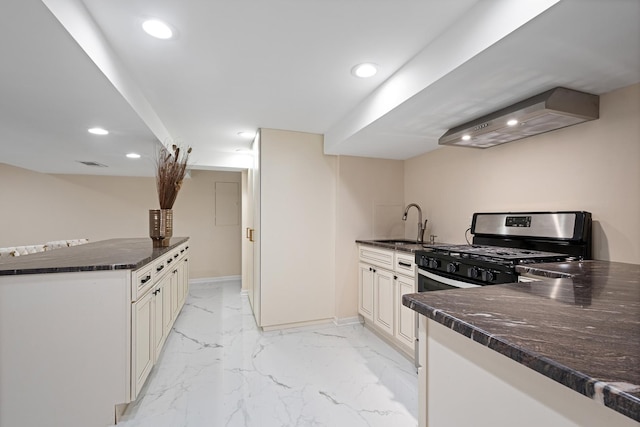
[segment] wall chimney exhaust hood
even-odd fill
[[[439,140],[439,144],[479,148],[486,148],[551,131],[599,118],[599,96],[560,87],[558,87],[451,129],[444,134]]]

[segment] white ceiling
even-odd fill
[[[539,0],[525,3],[506,0],[231,0],[3,0],[3,12],[0,16],[0,162],[43,172],[145,176],[153,175],[153,156],[158,142],[193,146],[194,169],[239,169],[249,166],[250,157],[236,150],[248,148],[251,141],[237,136],[237,132],[272,128],[324,134],[326,153],[404,159],[438,148],[437,140],[448,128],[558,85],[600,94],[640,81],[640,0]],[[174,27],[178,37],[164,42],[148,37],[139,27],[149,17],[164,19]],[[358,79],[349,74],[352,65],[369,61],[380,65],[380,72],[372,79]],[[90,136],[85,129],[100,125],[112,131],[107,137]],[[101,162],[107,168],[91,168],[77,160]],[[127,152],[138,152],[144,157],[138,161],[123,157]]]

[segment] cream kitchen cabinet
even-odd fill
[[[415,313],[402,305],[402,295],[415,292],[415,265],[412,253],[408,253],[360,244],[359,251],[358,312],[362,317],[365,323],[385,339],[410,357],[414,356],[415,330]]]
[[[395,299],[394,290],[395,286],[393,273],[383,269],[374,269],[374,304],[373,321],[374,325],[389,335],[393,336],[394,332],[394,322],[395,312],[394,307]]]
[[[167,338],[176,319],[184,303],[188,289],[188,244],[183,244],[164,256],[132,273],[134,279],[133,283],[138,283],[138,289],[144,289],[139,299],[132,301],[132,313],[131,390],[131,400],[135,400],[146,380],[153,366],[157,361]],[[141,283],[145,281],[151,280],[152,286]]]
[[[374,327],[393,337],[394,325],[394,303],[395,299],[394,292],[394,276],[393,271],[394,255],[393,251],[362,245],[359,248],[360,265],[359,270],[359,312],[366,320],[370,320]]]
[[[360,262],[359,265],[359,281],[358,310],[359,314],[363,316],[366,319],[373,321],[374,300],[374,276],[375,272],[374,267],[368,264]]]
[[[154,292],[148,292],[139,300],[133,303],[132,314],[132,332],[133,342],[131,362],[132,366],[132,384],[133,394],[135,397],[142,387],[154,364],[155,344],[155,314],[156,296]]]
[[[170,247],[153,249],[150,238],[112,239],[4,260],[0,264],[0,404],[0,426],[59,426],[76,427],[113,425],[128,403],[134,400],[157,359],[165,339],[180,309],[172,309],[171,276],[182,277],[173,281],[177,287],[177,306],[181,308],[187,288],[188,238],[175,236]],[[33,402],[38,402],[38,410],[33,411]]]
[[[387,270],[361,262],[359,272],[359,312],[365,319],[369,320],[376,326],[390,335],[393,335],[394,325],[394,277],[393,273]]]
[[[402,296],[405,294],[417,293],[415,281],[415,262],[413,253],[404,253],[397,251],[395,254],[395,311],[395,323],[394,336],[401,347],[409,354],[414,354],[415,350],[415,335],[416,313],[412,310],[402,304]]]

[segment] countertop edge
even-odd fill
[[[171,239],[170,245],[166,247],[156,248],[152,248],[152,254],[141,258],[137,258],[135,262],[108,262],[100,263],[71,265],[59,267],[36,267],[14,268],[4,268],[0,263],[0,277],[9,276],[64,273],[102,271],[131,270],[136,270],[162,256],[173,249],[182,244],[189,241],[189,237],[176,237]],[[109,242],[129,239],[110,239],[103,241],[98,241],[79,246],[72,247],[93,250],[100,250],[93,245],[99,245],[104,242]],[[32,255],[21,255],[20,260],[28,259]],[[61,255],[54,250],[49,253],[56,256]],[[149,239],[149,246],[151,247],[152,243]],[[59,250],[65,250],[66,248],[56,249]]]
[[[410,253],[415,253],[416,250],[422,250],[423,248],[422,243],[418,243],[407,239],[399,238],[396,240],[402,240],[408,242],[405,244],[396,244],[384,242],[373,240],[364,240],[356,239],[356,244],[362,244],[380,248],[385,249],[398,251]]]
[[[474,326],[443,311],[415,300],[411,298],[410,294],[404,294],[402,300],[403,305],[450,329],[523,365],[599,403],[636,421],[640,421],[640,399],[604,381],[598,380],[530,350],[505,341],[478,327]]]

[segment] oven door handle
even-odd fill
[[[455,280],[432,273],[425,270],[419,269],[418,272],[419,274],[438,282],[454,287],[459,288],[471,288],[480,287],[481,285]]]

